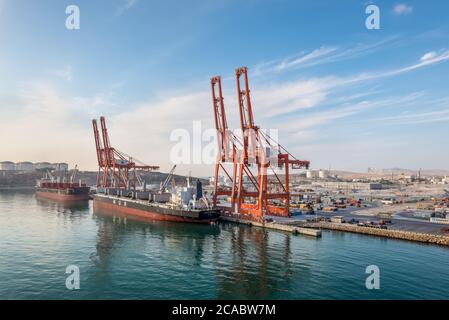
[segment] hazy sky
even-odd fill
[[[171,166],[169,155],[175,143],[169,139],[174,129],[192,130],[193,121],[200,121],[203,128],[211,128],[213,124],[209,78],[217,74],[222,74],[226,107],[231,127],[237,125],[234,68],[248,65],[256,124],[264,128],[279,129],[279,139],[299,158],[310,160],[313,167],[366,171],[368,167],[436,168],[449,169],[449,26],[447,1],[371,1],[380,7],[381,30],[368,30],[365,26],[367,1],[258,1],[228,1],[60,0],[0,0],[0,160],[67,162],[73,167],[76,162],[81,169],[96,169],[96,158],[90,120],[101,115],[107,116],[112,145],[150,164],[158,164],[166,172]],[[66,5],[77,4],[81,12],[80,30],[66,30]],[[213,174],[209,165],[181,165],[178,172],[207,176]]]

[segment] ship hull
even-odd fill
[[[36,196],[47,199],[56,201],[69,202],[81,201],[85,201],[89,200],[89,193],[84,191],[83,191],[79,193],[68,193],[67,190],[63,189],[53,189],[41,188],[37,188],[36,191]]]
[[[142,201],[138,201],[110,196],[102,196],[94,195],[93,200],[93,206],[94,212],[98,212],[110,214],[119,214],[138,217],[148,220],[194,223],[209,224],[218,219],[219,215],[219,211],[214,209],[212,210],[202,210],[190,211],[179,209],[174,209],[162,207],[155,205],[151,205]]]

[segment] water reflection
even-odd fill
[[[95,210],[94,215],[98,225],[96,252],[91,258],[105,268],[114,248],[119,248],[123,239],[130,235],[137,236],[144,240],[148,238],[156,239],[159,247],[190,253],[197,265],[201,264],[204,258],[204,248],[209,238],[218,236],[220,233],[220,228],[216,225],[185,224],[185,223],[157,221],[150,220],[143,218],[107,212],[100,210]],[[154,243],[148,245],[156,246]]]
[[[53,214],[56,213],[58,217],[61,217],[65,219],[69,219],[71,221],[75,221],[89,215],[89,201],[72,201],[68,202],[53,200],[48,199],[37,196],[35,196],[36,205],[37,204],[41,211],[46,212]]]
[[[214,243],[215,270],[215,274],[217,286],[217,299],[243,299],[250,296],[256,299],[260,299],[269,298],[273,294],[272,290],[289,290],[284,286],[289,283],[293,274],[292,270],[290,241],[291,243],[291,235],[282,233],[275,234],[276,239],[270,242],[270,238],[273,234],[264,229],[224,223],[220,226],[226,232],[227,240]],[[227,255],[230,260],[227,264],[222,264],[223,255]],[[270,247],[274,247],[273,251]]]
[[[183,262],[196,269],[200,272],[206,273],[210,272],[216,284],[216,290],[212,297],[220,299],[235,299],[251,297],[258,299],[273,297],[273,290],[282,293],[290,289],[292,279],[295,274],[292,260],[291,239],[292,235],[285,233],[271,233],[263,229],[227,223],[221,223],[217,225],[203,225],[171,222],[149,221],[143,218],[110,213],[103,211],[95,211],[93,216],[98,225],[96,249],[95,253],[91,255],[91,259],[98,267],[95,277],[106,279],[110,271],[110,264],[115,251],[127,246],[126,242],[131,238],[134,245],[133,250],[143,250],[147,255],[148,264],[155,254],[159,260],[161,257],[168,268],[172,262],[171,254],[183,255]],[[146,265],[141,265],[139,272],[146,273]],[[189,286],[188,281],[179,286]],[[140,245],[135,244],[136,240]]]
[[[36,201],[39,206],[45,208],[57,211],[72,211],[70,212],[82,211],[84,212],[89,209],[89,202],[87,201],[72,201],[68,202],[53,200],[48,199],[37,196],[36,197]]]

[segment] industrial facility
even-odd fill
[[[0,171],[8,171],[27,172],[31,172],[37,170],[49,170],[61,172],[69,170],[69,165],[66,163],[60,163],[40,162],[34,163],[26,161],[24,162],[19,162],[15,163],[10,161],[2,161],[0,164]]]

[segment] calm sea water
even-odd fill
[[[93,214],[91,204],[71,206],[36,199],[32,191],[0,191],[0,299],[191,299],[397,299],[449,299],[449,249],[446,248],[337,232],[324,232],[321,239],[317,239],[229,224],[210,226],[173,223],[145,223]],[[373,264],[380,268],[380,290],[365,289],[365,267]],[[67,265],[77,265],[80,270],[80,290],[68,290],[65,285],[66,277],[65,270]]]

